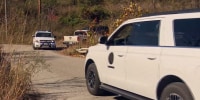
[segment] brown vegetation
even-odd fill
[[[26,52],[28,53],[22,52],[18,52],[6,53],[3,51],[1,51],[0,55],[0,91],[0,99],[3,100],[19,100],[28,99],[29,97],[28,93],[29,93],[32,91],[31,86],[31,77],[36,73],[42,69],[48,69],[48,66],[38,53],[34,52]],[[34,93],[33,91],[32,93]]]
[[[166,0],[109,0],[7,0],[7,12],[5,13],[4,0],[0,1],[0,32],[1,36],[0,41],[2,43],[20,43],[31,44],[32,40],[32,34],[37,30],[50,30],[56,35],[58,40],[62,39],[64,35],[72,35],[74,30],[83,28],[88,27],[93,20],[97,20],[96,26],[101,25],[105,25],[111,28],[113,23],[123,12],[123,8],[127,8],[131,1],[139,5],[146,13],[150,13],[167,11],[187,9],[195,8],[199,8],[199,0]],[[7,14],[7,32],[6,29],[5,16],[3,15]],[[41,1],[41,7],[38,7],[39,1]]]

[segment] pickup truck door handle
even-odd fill
[[[150,60],[155,60],[157,58],[147,58]]]

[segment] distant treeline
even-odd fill
[[[0,36],[1,34],[0,42],[24,43],[29,44],[32,42],[32,34],[37,30],[48,30],[53,32],[58,38],[56,39],[61,39],[65,35],[72,35],[74,30],[78,29],[82,29],[91,25],[92,21],[97,25],[109,26],[116,19],[120,17],[121,13],[123,13],[123,9],[131,3],[129,2],[133,2],[141,6],[147,13],[151,13],[176,10],[200,8],[200,0],[2,0],[0,3]]]

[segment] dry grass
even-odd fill
[[[85,43],[79,43],[71,45],[68,47],[67,46],[63,44],[59,46],[59,47],[63,48],[59,51],[57,52],[61,54],[63,55],[77,57],[85,57],[85,55],[83,54],[78,53],[76,50],[77,49],[84,48],[88,48],[87,44]]]
[[[25,98],[30,100],[32,98],[30,98],[26,95],[32,90],[31,87],[32,82],[31,81],[31,77],[36,73],[42,69],[46,69],[48,68],[48,64],[46,64],[44,59],[42,59],[40,55],[37,53],[33,53],[27,52],[29,53],[23,52],[14,52],[5,54],[5,53],[1,51],[1,60],[0,65],[1,63],[0,70],[0,100],[24,100]]]

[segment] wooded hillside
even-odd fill
[[[2,43],[17,43],[21,43],[30,44],[32,41],[32,34],[37,30],[47,30],[52,31],[58,38],[56,39],[61,39],[65,35],[72,35],[74,30],[78,29],[82,29],[90,26],[92,22],[95,22],[95,25],[100,25],[107,26],[111,27],[114,22],[123,14],[124,9],[130,5],[130,2],[133,2],[138,5],[139,9],[142,9],[142,14],[149,13],[178,10],[187,9],[200,8],[200,0],[2,0],[0,3],[0,32],[1,36],[0,41]]]

